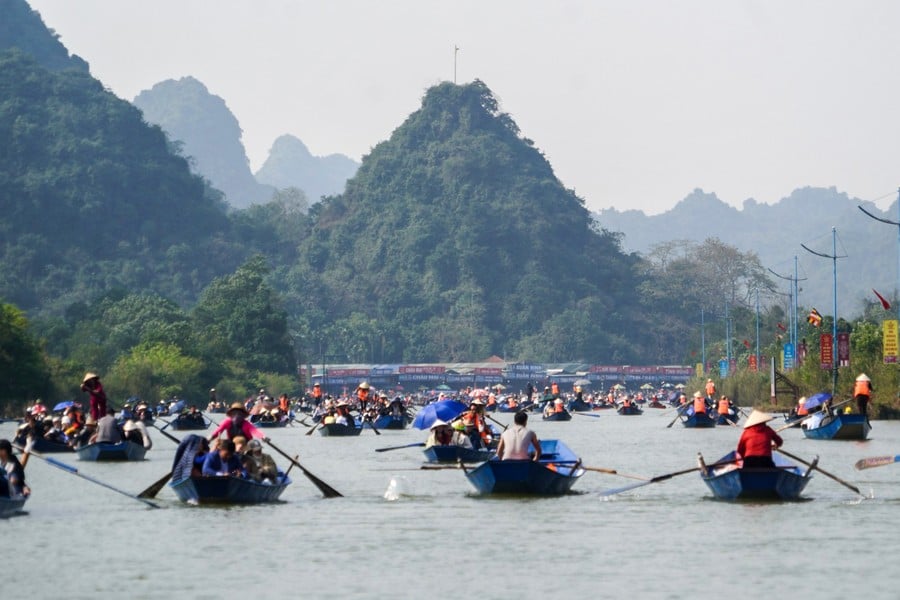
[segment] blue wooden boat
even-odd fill
[[[192,504],[209,504],[213,503],[228,504],[256,504],[277,501],[285,489],[291,482],[290,477],[269,485],[242,478],[230,476],[215,477],[191,476],[169,484],[180,500]]]
[[[193,416],[189,414],[180,414],[168,423],[171,428],[179,431],[198,430],[206,430],[209,424],[203,416],[199,414]]]
[[[585,472],[581,465],[581,461],[561,440],[541,440],[542,455],[539,461],[523,460],[500,460],[495,457],[472,469],[463,468],[469,481],[480,494],[498,494],[561,495],[569,491],[574,484]]]
[[[386,429],[399,430],[406,428],[410,421],[406,416],[402,414],[398,416],[389,414],[385,415],[380,415],[372,422],[367,421],[363,423],[363,427],[371,428],[373,427],[378,430]]]
[[[720,414],[716,413],[716,425],[727,426],[730,424],[736,424],[740,417],[736,414]]]
[[[583,400],[572,400],[569,404],[567,408],[570,411],[589,411],[593,410],[593,405],[590,403]]]
[[[362,430],[362,427],[358,425],[352,426],[334,423],[320,425],[319,430],[320,435],[328,437],[353,436],[359,436]]]
[[[30,448],[32,451],[43,454],[48,453],[67,453],[74,452],[73,448],[67,444],[61,442],[48,440],[42,437],[34,440]],[[27,439],[15,438],[15,443],[23,447],[27,446]]]
[[[716,426],[716,419],[709,416],[709,413],[695,413],[691,406],[682,416],[682,422],[685,427],[692,428],[712,428]]]
[[[730,462],[730,464],[708,469],[699,456],[701,477],[716,498],[726,500],[757,499],[797,500],[809,481],[813,467],[803,468],[793,464],[777,453],[772,454],[775,468],[744,468],[735,463],[736,452],[732,451],[719,459],[718,463]],[[816,465],[817,459],[811,464]]]
[[[644,412],[641,408],[636,405],[632,404],[631,406],[627,406],[623,405],[618,407],[617,410],[618,414],[627,416],[632,415],[640,415]]]
[[[89,444],[76,449],[79,460],[90,461],[139,461],[144,459],[146,450],[142,445],[127,441],[123,441],[118,443],[98,442],[93,444]]]
[[[866,440],[871,429],[867,416],[859,414],[838,414],[825,417],[819,425],[811,429],[804,425],[800,425],[804,434],[808,439],[831,440]]]
[[[572,417],[571,413],[565,410],[559,412],[555,412],[548,415],[543,415],[542,419],[545,421],[571,421]]]
[[[0,518],[7,518],[15,515],[21,513],[25,503],[29,497],[25,496],[16,496],[14,497],[0,497]]]
[[[480,450],[454,445],[447,446],[431,446],[423,451],[428,462],[437,463],[451,463],[455,464],[460,461],[468,463],[475,463],[488,460],[496,454],[493,450],[478,449]]]
[[[275,428],[286,427],[290,421],[290,419],[268,419],[262,418],[255,420],[251,416],[250,421],[254,426],[261,428]]]

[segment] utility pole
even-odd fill
[[[837,298],[837,258],[846,258],[846,255],[840,256],[836,255],[836,228],[832,226],[832,254],[826,254],[814,251],[801,243],[801,247],[813,254],[821,257],[831,259],[833,263],[833,316],[832,339],[832,394],[836,394],[838,367],[837,323],[838,319]]]
[[[457,55],[459,51],[460,48],[458,46],[454,45],[454,56],[453,79],[453,83],[456,84],[457,82]]]
[[[876,216],[869,212],[861,206],[857,207],[865,214],[875,220],[898,227],[898,284],[896,290],[897,298],[900,298],[900,218],[896,222]],[[900,188],[898,188],[898,213],[900,213]],[[900,319],[900,301],[897,302],[898,314],[898,319]]]
[[[800,279],[798,276],[798,259],[796,255],[794,257],[794,272],[793,276],[785,276],[780,274],[769,268],[768,271],[777,277],[789,281],[791,285],[789,297],[790,301],[789,306],[790,343],[792,344],[796,357],[798,338],[799,338],[798,331],[799,318],[798,311],[798,301],[799,289],[798,282],[807,278]]]

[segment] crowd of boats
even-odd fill
[[[361,382],[355,391],[332,398],[315,387],[302,397],[273,399],[264,392],[226,407],[212,391],[206,412],[177,400],[153,408],[141,401],[130,402],[98,420],[85,415],[80,405],[72,400],[48,408],[38,401],[21,420],[11,447],[18,448],[25,463],[33,455],[82,478],[87,476],[51,455],[74,453],[82,461],[141,461],[152,446],[148,427],[178,444],[171,470],[138,495],[112,488],[154,507],[152,500],[166,484],[186,503],[256,503],[276,501],[291,482],[288,474],[295,466],[328,498],[342,495],[303,467],[299,462],[276,446],[259,428],[297,426],[306,427],[305,435],[354,436],[369,428],[378,436],[381,430],[415,428],[429,432],[424,442],[378,448],[377,453],[421,446],[427,468],[459,468],[480,494],[502,493],[552,495],[566,493],[588,469],[635,479],[639,482],[604,493],[615,494],[698,470],[714,496],[721,499],[766,498],[789,500],[798,499],[814,471],[820,471],[859,493],[855,486],[779,448],[768,467],[747,466],[735,451],[708,463],[699,454],[696,467],[648,478],[584,465],[578,455],[560,439],[542,439],[531,457],[504,461],[495,454],[505,426],[491,413],[512,412],[548,421],[567,421],[576,416],[595,417],[610,409],[623,416],[640,416],[647,410],[675,413],[667,427],[679,421],[685,428],[739,427],[741,418],[748,417],[743,428],[758,427],[776,418],[755,410],[750,416],[725,396],[717,396],[711,380],[705,392],[697,391],[689,398],[681,388],[644,389],[633,393],[620,384],[602,394],[586,393],[579,385],[567,393],[550,384],[539,394],[531,387],[511,394],[501,387],[390,395]],[[806,436],[816,439],[865,439],[871,429],[867,417],[848,410],[849,401],[834,403],[830,394],[824,393],[803,399],[775,432],[790,427],[801,427]],[[17,489],[9,465],[18,459],[5,456],[0,443],[0,459],[5,487],[0,490],[0,514],[19,511],[27,498],[26,487]],[[291,463],[287,470],[280,470],[262,449],[262,443]],[[211,425],[217,426],[209,436],[190,434],[180,440],[165,429],[207,431]],[[889,456],[860,460],[858,469],[890,464]],[[219,424],[209,416],[224,415]]]

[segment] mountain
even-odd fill
[[[83,69],[50,71],[19,50],[0,51],[0,155],[0,297],[27,310],[58,311],[112,288],[156,291],[182,303],[192,300],[213,277],[230,271],[243,259],[231,242],[230,225],[222,202],[206,187],[202,179],[191,174],[186,159],[172,154],[161,129],[146,125],[138,109],[109,92]]]
[[[559,182],[546,158],[520,132],[513,120],[501,110],[485,83],[477,81],[466,85],[440,84],[426,91],[421,107],[365,158],[343,193],[312,206],[313,234],[301,244],[301,259],[287,279],[291,294],[306,303],[293,311],[306,316],[313,331],[330,323],[334,346],[377,360],[474,359],[492,354],[549,360],[578,357],[593,360],[626,360],[639,356],[639,341],[624,343],[639,311],[634,302],[637,258],[621,253],[616,237],[595,228],[583,201]]]
[[[208,179],[215,188],[221,190],[232,207],[241,208],[268,201],[274,192],[274,188],[258,183],[252,174],[241,138],[242,132],[238,122],[221,97],[211,94],[204,84],[192,77],[185,77],[178,80],[167,80],[156,84],[149,90],[142,91],[134,100],[134,105],[141,109],[147,122],[158,125],[175,141],[182,142],[182,152],[190,158],[194,172]]]
[[[283,135],[276,139],[265,162],[255,175],[258,182],[282,189],[293,187],[303,190],[309,202],[317,202],[321,197],[339,194],[343,192],[347,180],[353,176],[360,165],[343,154],[332,154],[324,157],[314,156],[300,139],[290,135]]]
[[[824,314],[832,314],[833,262],[813,255],[800,247],[801,242],[816,252],[832,255],[831,227],[837,227],[837,255],[846,257],[837,260],[839,313],[842,318],[861,314],[864,300],[873,301],[872,287],[888,294],[897,287],[897,249],[896,233],[892,228],[876,222],[857,209],[859,205],[877,216],[896,221],[897,209],[896,203],[884,213],[872,203],[852,198],[834,188],[806,188],[797,190],[773,205],[761,204],[749,198],[739,210],[726,204],[713,194],[696,190],[667,212],[649,217],[641,211],[600,210],[594,217],[604,228],[624,234],[623,245],[628,250],[645,254],[657,243],[683,239],[701,240],[713,236],[744,251],[756,252],[765,266],[782,275],[793,277],[793,256],[798,256],[801,293],[799,299],[800,306],[815,307]],[[790,282],[776,279],[786,292]]]
[[[71,55],[59,40],[59,36],[45,26],[38,12],[31,9],[26,0],[0,0],[0,50],[10,50],[15,48],[31,56],[45,68],[56,71],[68,69],[74,69],[87,72],[90,68],[85,61],[76,55]]]

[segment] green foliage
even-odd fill
[[[200,384],[201,361],[196,358],[183,355],[180,349],[175,345],[163,343],[149,343],[136,346],[127,354],[119,357],[104,379],[106,392],[113,404],[121,404],[121,400],[132,395],[137,395],[148,401],[153,402],[177,395],[181,397],[195,396]]]
[[[57,34],[45,26],[38,12],[31,9],[26,0],[1,0],[0,5],[0,51],[15,48],[34,57],[41,65],[50,70],[74,69],[87,72],[88,64],[78,56],[71,55],[59,40]]]
[[[38,342],[29,331],[29,323],[22,311],[10,304],[0,303],[0,380],[3,384],[0,388],[0,414],[10,414],[12,409],[25,404],[48,391],[49,368]]]

